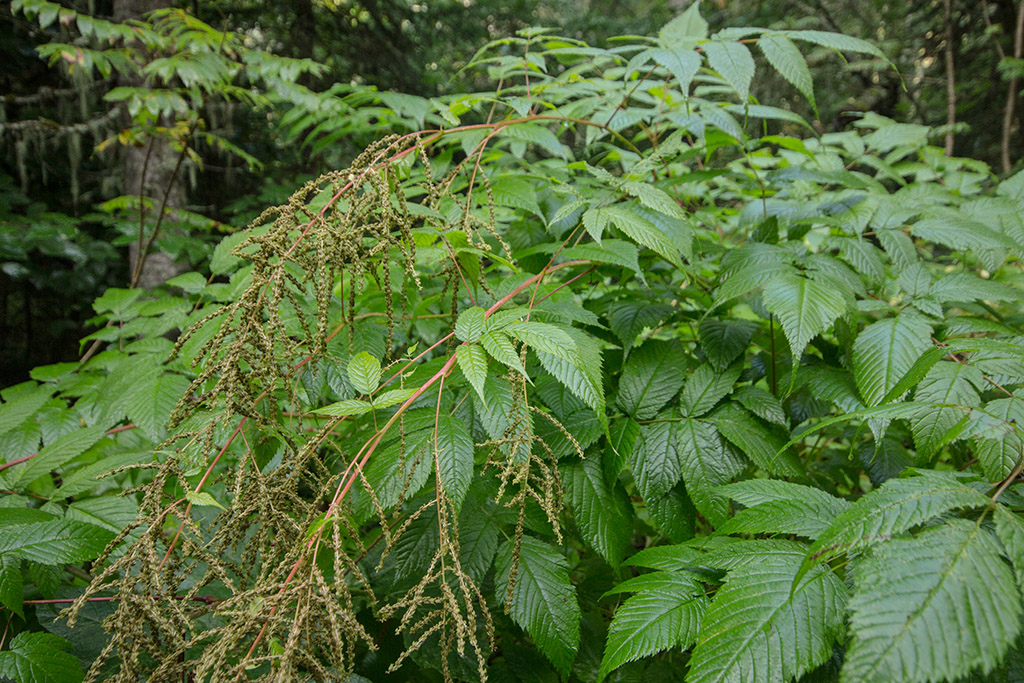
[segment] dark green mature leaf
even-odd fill
[[[931,337],[931,326],[921,318],[904,314],[897,317],[878,321],[866,327],[858,336],[853,347],[853,370],[859,391],[866,404],[871,407],[879,405],[889,392],[911,368],[919,357],[932,346]]]
[[[511,600],[507,598],[509,577],[513,566],[513,541],[507,541],[499,548],[496,560],[497,582],[497,593],[506,605],[513,620],[530,634],[538,648],[561,672],[566,673],[571,667],[579,644],[581,614],[574,586],[570,583],[567,563],[558,549],[533,537],[523,536]]]
[[[913,538],[896,538],[879,547],[856,568],[857,589],[850,603],[852,640],[842,672],[842,681],[889,680],[912,681],[956,680],[979,666],[984,673],[994,669],[1021,630],[1022,603],[1018,586],[997,542],[983,526],[967,520],[954,520],[944,525],[927,529]]]
[[[773,277],[767,282],[763,295],[765,307],[779,319],[790,345],[794,358],[799,358],[812,338],[824,332],[846,308],[842,296],[829,287],[809,279],[790,274],[781,274]]]
[[[755,479],[727,485],[721,489],[724,494],[747,507],[718,528],[718,532],[727,534],[744,533],[793,534],[814,540],[830,526],[838,515],[849,508],[849,503],[816,488],[788,482],[763,479]]]
[[[732,391],[733,386],[741,373],[742,367],[737,365],[723,372],[718,372],[707,363],[698,367],[688,378],[681,397],[680,402],[683,413],[689,417],[700,417],[712,409],[718,402]]]
[[[619,585],[615,591],[630,590],[637,592],[617,608],[610,627],[598,677],[600,682],[612,671],[624,664],[675,647],[686,649],[696,641],[707,602],[703,589],[691,576],[681,573],[659,572],[636,577],[645,581],[641,584],[634,583],[635,579]]]
[[[838,555],[851,552],[878,543],[952,510],[981,508],[991,504],[990,499],[946,473],[922,471],[915,476],[890,480],[852,504],[850,508],[838,516],[829,529],[820,535],[811,549],[810,556],[826,561]]]
[[[685,353],[677,342],[652,340],[635,349],[626,365],[619,383],[618,405],[627,413],[636,419],[651,419],[676,395],[683,384],[683,372],[688,364]]]
[[[626,554],[632,534],[633,510],[628,496],[617,482],[610,484],[604,478],[600,462],[595,458],[588,458],[582,461],[571,463],[562,469],[568,505],[585,540],[613,566],[617,566]]]
[[[8,650],[0,652],[0,677],[20,683],[78,683],[83,680],[84,674],[76,657],[64,651],[70,646],[67,640],[52,634],[26,631],[19,634],[12,639]]]
[[[706,317],[699,325],[698,334],[702,350],[710,362],[720,370],[724,370],[738,357],[746,350],[754,334],[759,328],[758,323],[748,320],[719,320]]]
[[[661,422],[641,426],[640,435],[634,448],[628,456],[630,465],[639,491],[645,500],[656,500],[667,494],[680,479],[682,473],[680,456],[677,450],[677,441],[675,433],[675,423]]]
[[[674,309],[668,304],[653,304],[642,301],[626,301],[612,305],[607,314],[610,328],[623,343],[624,356],[628,356],[630,350],[638,335],[646,328],[655,328],[671,315]]]
[[[684,484],[679,483],[666,494],[658,499],[649,499],[644,501],[646,512],[655,527],[673,542],[679,543],[692,539],[695,534],[697,518],[697,512],[686,491]]]
[[[114,533],[100,527],[78,521],[54,519],[55,520],[0,526],[0,553],[49,565],[54,565],[67,563],[74,564],[97,557],[114,537]],[[0,510],[0,519],[8,514],[9,510]]]
[[[23,605],[23,579],[21,567],[22,559],[11,554],[0,555],[0,604],[24,619]]]
[[[381,370],[380,362],[367,352],[363,351],[354,355],[347,366],[348,377],[354,387],[362,394],[369,394],[376,390],[380,380]]]
[[[688,495],[699,512],[715,527],[723,522],[728,514],[728,501],[717,488],[731,480],[743,469],[744,463],[725,446],[715,426],[711,422],[693,419],[686,419],[679,423],[676,433],[677,447],[682,478],[686,486]]]
[[[756,464],[767,472],[782,476],[802,476],[802,469],[800,463],[795,457],[783,444],[781,440],[754,418],[731,403],[726,403],[711,416],[722,435],[737,447]]]
[[[788,423],[784,408],[779,400],[770,393],[757,387],[745,386],[733,392],[732,398],[753,414],[768,422],[787,427]]]
[[[730,571],[706,613],[698,642],[691,657],[687,683],[705,683],[731,681],[753,683],[797,678],[826,661],[832,656],[834,645],[843,633],[847,591],[842,581],[830,571],[819,567],[793,585],[802,559],[799,554],[758,555]]]
[[[456,510],[460,509],[473,475],[474,457],[474,446],[472,438],[465,424],[457,418],[442,414],[437,417],[434,445],[436,447],[435,454],[438,471],[437,475],[445,490],[450,497]]]

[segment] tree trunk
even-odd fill
[[[150,243],[154,230],[167,230],[167,224],[175,209],[184,208],[186,201],[185,188],[179,177],[181,153],[174,150],[166,139],[153,137],[148,145],[126,147],[123,165],[124,194],[138,196],[141,204],[144,198],[151,204],[151,208],[139,210],[139,238],[129,247],[131,286],[152,289],[187,269],[186,265],[175,263],[168,254],[160,252],[149,253]],[[146,13],[166,6],[166,0],[114,0],[113,9],[114,20],[121,22],[130,19],[141,19]],[[137,79],[122,79],[123,84],[137,87],[143,84]],[[171,214],[160,221],[161,207]],[[170,126],[174,122],[161,120],[160,126]]]

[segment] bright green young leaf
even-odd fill
[[[565,330],[550,324],[528,321],[530,322],[514,322],[504,327],[502,331],[530,346],[560,358],[574,362],[578,362],[579,355],[574,340]]]
[[[395,389],[384,392],[376,396],[372,402],[372,408],[378,410],[388,408],[405,402],[416,393],[417,389],[413,388]]]
[[[484,349],[480,346],[469,344],[464,344],[458,347],[456,357],[459,368],[475,391],[483,398],[483,389],[487,374],[487,355]]]
[[[811,74],[804,57],[794,43],[783,34],[763,34],[758,40],[758,46],[768,61],[776,70],[808,100],[816,113],[817,107],[814,95]]]
[[[653,250],[678,269],[684,270],[685,268],[679,256],[680,249],[668,234],[649,220],[643,217],[632,202],[624,202],[601,209],[602,215],[616,227],[637,243]]]
[[[204,491],[198,492],[191,491],[186,493],[186,498],[194,507],[215,507],[226,511],[226,508],[221,504],[209,493]]]
[[[457,511],[460,509],[472,479],[474,462],[474,446],[472,438],[465,424],[457,418],[441,414],[437,419],[436,430],[436,442],[437,475]]]
[[[380,380],[381,372],[381,366],[379,361],[367,352],[363,351],[353,356],[348,365],[347,371],[350,382],[361,394],[369,394],[376,390]]]
[[[1022,605],[1019,588],[997,542],[982,525],[966,520],[953,520],[944,525],[927,529],[913,538],[897,538],[881,545],[855,569],[857,589],[850,603],[852,639],[842,671],[842,681],[889,680],[916,682],[959,679],[977,667],[984,673],[992,670],[1017,638],[1021,627]]]
[[[159,442],[164,438],[171,413],[190,385],[189,380],[181,375],[168,373],[149,377],[144,386],[127,406],[127,417],[141,429],[153,442]]]
[[[843,34],[811,30],[796,30],[794,31],[786,31],[785,35],[793,39],[812,43],[836,50],[862,53],[885,59],[884,54],[875,46],[867,41]]]
[[[336,417],[361,415],[372,410],[373,406],[370,402],[356,399],[345,399],[315,410],[314,413],[321,415]]]
[[[699,9],[699,3],[692,3],[683,13],[673,19],[660,29],[658,37],[663,44],[672,45],[706,39],[708,34],[708,23],[701,15]]]
[[[734,88],[739,95],[741,102],[748,101],[750,85],[755,71],[755,65],[749,49],[743,44],[738,42],[724,42],[713,40],[702,45],[708,60],[709,66],[720,74],[730,86]]]
[[[580,641],[580,611],[575,588],[569,581],[568,565],[560,551],[554,547],[530,536],[523,536],[511,599],[507,598],[510,573],[513,567],[513,541],[507,541],[499,548],[496,563],[497,576],[496,589],[498,596],[505,602],[513,621],[528,632],[539,649],[560,672],[567,673],[571,667]]]
[[[685,96],[689,93],[690,85],[702,63],[701,56],[694,50],[681,47],[673,47],[657,48],[652,50],[651,54],[654,60],[670,72],[676,78],[677,86]]]
[[[471,343],[476,342],[484,332],[486,324],[485,317],[485,310],[480,307],[472,307],[462,312],[456,321],[455,330],[456,337],[461,341]]]
[[[810,340],[827,330],[832,323],[845,309],[845,304],[841,296],[829,287],[809,279],[789,274],[773,276],[765,286],[763,297],[765,307],[778,318],[789,342],[794,358],[799,359]]]
[[[479,340],[480,344],[489,356],[522,375],[526,375],[519,355],[509,338],[502,331],[492,331],[481,336]]]

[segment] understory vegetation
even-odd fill
[[[752,82],[768,72],[815,108],[807,56],[886,60],[873,44],[834,32],[709,27],[695,4],[652,36],[626,36],[598,48],[538,27],[483,46],[469,67],[491,90],[432,98],[362,90],[357,98],[288,96],[291,124],[312,150],[333,145],[358,121],[377,138],[345,167],[320,175],[194,259],[201,265],[153,289],[109,289],[96,300],[83,360],[36,367],[28,381],[0,391],[0,677],[16,681],[688,681],[1012,681],[1024,676],[1021,635],[1024,577],[1024,396],[1021,256],[1024,251],[1024,172],[998,179],[984,162],[945,155],[940,131],[867,113],[842,132],[819,133],[797,113],[751,96]],[[243,76],[268,88],[316,67],[302,60],[247,61],[247,72],[214,70],[228,38],[183,13],[168,12],[154,32],[102,33],[113,47],[79,52],[75,64],[116,69],[126,41],[204,39],[209,51],[182,52],[158,66],[179,80],[163,89],[130,88],[118,93],[150,117],[146,135],[168,134],[163,119],[213,90],[241,101],[254,96],[231,79]],[[114,31],[48,2],[17,5],[27,18]],[[186,158],[198,118],[169,134]],[[166,207],[135,202],[115,209],[162,216]]]

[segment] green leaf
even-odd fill
[[[718,487],[731,481],[744,468],[744,463],[725,446],[714,424],[704,420],[686,419],[678,424],[676,438],[682,477],[689,496],[695,507],[715,527],[725,520],[729,507],[727,500]]]
[[[487,374],[488,364],[486,351],[479,346],[464,344],[458,347],[456,356],[458,365],[463,374],[474,389],[483,399],[483,389]]]
[[[528,178],[516,176],[502,176],[491,183],[491,194],[496,205],[509,207],[527,211],[543,219],[543,213],[536,197],[536,191]],[[517,126],[503,128],[504,134],[512,137],[509,133]]]
[[[702,45],[708,60],[709,66],[723,77],[728,84],[734,88],[739,95],[741,102],[747,102],[749,95],[750,86],[755,70],[755,64],[749,50],[744,44],[737,42],[725,42],[713,40]]]
[[[369,485],[373,490],[382,507],[387,510],[403,499],[414,495],[426,482],[433,468],[432,446],[434,433],[432,417],[429,426],[413,430],[405,434],[405,439],[396,439],[374,453],[364,469],[364,474]],[[372,508],[363,495],[360,499],[360,512],[367,516],[372,513]],[[433,410],[428,410],[429,414],[433,416]],[[365,494],[365,490],[360,490],[360,494]],[[406,420],[410,421],[408,414]]]
[[[853,344],[853,371],[861,396],[869,407],[879,405],[889,392],[911,368],[919,357],[933,345],[931,341],[931,326],[921,318],[906,314],[896,317],[878,321],[863,329]]]
[[[74,564],[97,557],[114,537],[113,533],[100,527],[78,521],[54,519],[54,520],[0,526],[0,553],[49,565]],[[0,519],[8,515],[10,511],[0,510]]]
[[[815,539],[827,529],[838,515],[849,508],[849,503],[817,488],[777,480],[755,479],[727,485],[721,489],[724,494],[747,507],[716,529],[720,533],[726,534],[749,533],[790,534]]]
[[[579,357],[574,340],[564,329],[550,324],[528,321],[511,323],[503,328],[504,332],[530,346],[560,358],[574,362],[579,362]]]
[[[889,680],[916,682],[959,679],[979,666],[983,674],[994,669],[1020,632],[1022,609],[1019,589],[997,543],[981,524],[964,520],[954,520],[944,525],[927,529],[913,538],[896,538],[884,544],[856,567],[856,591],[850,603],[852,639],[842,671],[842,681]]]
[[[595,377],[583,371],[583,363],[575,364],[553,355],[538,350],[537,355],[543,367],[554,377],[593,410],[602,421],[606,421],[605,410],[605,399],[599,377]],[[595,367],[600,374],[600,363]]]
[[[659,340],[651,340],[637,348],[630,356],[625,366],[619,385],[618,405],[628,414],[637,419],[651,419],[678,393],[683,384],[683,371],[689,363],[679,343]]]
[[[345,399],[312,411],[316,414],[335,417],[348,416],[357,416],[369,412],[373,409],[373,405],[367,401],[355,399]]]
[[[599,682],[621,665],[673,648],[687,649],[696,641],[707,604],[703,589],[693,578],[681,573],[659,572],[638,577],[645,582],[628,588],[637,592],[617,608],[611,623],[598,677]],[[634,579],[618,586],[616,591],[626,588]]]
[[[929,372],[916,388],[914,396],[915,401],[925,403],[948,404],[921,411],[911,422],[915,446],[920,457],[928,457],[946,442],[947,434],[967,415],[963,409],[948,406],[954,405],[972,408],[980,404],[978,389],[984,385],[984,378],[981,372],[972,366],[949,361],[939,361]]]
[[[698,642],[691,656],[687,683],[786,681],[797,678],[833,657],[833,646],[843,633],[847,591],[842,581],[830,571],[819,567],[801,580],[793,582],[801,561],[800,554],[763,554],[758,551],[755,561],[743,562],[731,571],[706,612]]]
[[[799,359],[811,339],[827,330],[830,325],[845,309],[845,303],[842,297],[831,288],[812,280],[789,274],[775,275],[766,285],[763,296],[765,307],[779,319],[790,345],[794,359]]]
[[[20,490],[42,476],[61,467],[80,455],[105,436],[107,430],[101,426],[82,428],[65,434],[52,443],[41,449],[36,457],[12,469],[7,476],[8,485],[15,490]]]
[[[1024,453],[1024,442],[1019,431],[1019,426],[1024,424],[1024,400],[1016,397],[991,400],[983,407],[987,418],[993,418],[1001,423],[1000,427],[1007,430],[997,438],[979,437],[971,440],[975,454],[987,478],[997,481],[1008,476]]]
[[[12,555],[0,555],[0,604],[24,619],[23,603],[24,593],[23,587],[22,560]]]
[[[849,509],[838,516],[828,530],[821,534],[811,549],[809,557],[827,561],[841,554],[848,553],[885,541],[900,533],[954,510],[987,507],[992,501],[981,493],[967,486],[948,474],[918,470],[918,476],[888,480],[878,488],[854,502]]]
[[[711,416],[722,435],[741,450],[750,460],[769,473],[781,476],[803,476],[802,468],[796,457],[783,446],[780,439],[755,419],[732,404],[725,404]]]
[[[353,356],[347,367],[347,374],[352,385],[362,394],[370,394],[374,392],[379,384],[381,373],[381,366],[379,361],[367,352],[363,351]]]
[[[675,433],[675,424],[670,422],[660,422],[640,426],[640,435],[633,450],[627,456],[639,491],[645,500],[658,500],[669,492],[681,478],[681,468],[680,457],[677,451],[677,439]]]
[[[763,34],[758,41],[758,46],[772,67],[800,92],[808,100],[817,116],[817,108],[813,90],[813,83],[810,71],[802,54],[793,42],[783,34]]]
[[[413,396],[419,390],[415,388],[409,388],[407,389],[397,389],[386,391],[376,396],[372,402],[372,409],[385,409],[403,403]]]
[[[127,406],[127,417],[138,426],[149,439],[155,442],[162,441],[166,434],[171,413],[190,385],[189,380],[180,375],[167,373],[150,377],[134,396]]]
[[[41,387],[35,390],[20,395],[0,405],[0,436],[4,435],[24,422],[48,401],[53,392],[52,387]]]
[[[520,357],[509,338],[501,331],[492,331],[481,336],[479,342],[484,349],[492,358],[525,376],[525,372]]]
[[[223,510],[227,509],[222,505],[209,493],[204,491],[200,492],[190,491],[186,493],[186,500],[194,506],[197,507],[215,507]]]
[[[638,251],[635,245],[624,240],[612,239],[605,239],[600,244],[592,243],[586,243],[564,249],[562,253],[567,259],[582,259],[626,267],[643,276],[642,272],[638,262]]]
[[[118,534],[129,524],[137,519],[138,505],[130,498],[108,495],[95,497],[87,498],[71,503],[65,511],[65,518],[79,521],[101,527]]]
[[[651,50],[651,56],[657,63],[669,71],[678,81],[677,86],[684,95],[688,95],[691,83],[702,63],[701,56],[694,50],[681,46],[677,47],[656,48]]]
[[[561,673],[568,674],[579,646],[581,614],[574,586],[569,582],[568,564],[558,549],[533,537],[523,536],[511,599],[507,599],[510,573],[513,567],[513,541],[506,541],[499,549],[496,560],[497,592],[505,604],[513,621],[528,632],[540,650]]]
[[[457,338],[461,341],[469,343],[476,342],[484,332],[486,327],[485,310],[480,307],[472,307],[462,312],[458,317],[455,327],[455,333]]]
[[[474,456],[474,442],[465,424],[457,418],[441,414],[437,419],[436,430],[436,459],[438,470],[438,478],[452,501],[456,511],[460,509],[473,476]]]
[[[709,364],[703,364],[691,373],[683,390],[680,401],[680,405],[684,414],[689,417],[699,417],[707,413],[723,398],[730,393],[742,370],[741,366],[737,365],[720,374]]]
[[[67,640],[52,634],[40,632],[23,631],[12,639],[8,650],[0,652],[0,677],[22,683],[79,683],[84,679],[84,674],[76,657],[64,651],[71,645]]]
[[[671,45],[706,39],[708,34],[708,23],[699,13],[699,3],[692,3],[687,10],[667,23],[659,32],[659,39],[664,44]]]
[[[869,42],[855,37],[837,33],[809,30],[785,31],[785,35],[793,39],[811,43],[836,50],[862,53],[885,59],[884,54],[875,46]]]
[[[613,566],[618,566],[628,550],[632,533],[633,511],[629,498],[617,481],[609,485],[604,478],[600,461],[596,458],[587,458],[582,461],[574,462],[561,468],[569,507],[585,541],[596,550]]]
[[[733,392],[732,399],[738,402],[751,413],[764,420],[788,428],[788,420],[781,402],[770,393],[757,387],[746,386],[740,388]]]
[[[646,328],[655,328],[673,313],[673,307],[667,304],[661,303],[653,304],[641,301],[624,301],[611,306],[606,315],[610,328],[623,343],[624,355],[628,356],[636,337]]]
[[[746,350],[754,334],[760,327],[758,323],[748,320],[719,320],[705,317],[700,323],[698,330],[698,336],[703,353],[713,365],[720,370],[724,370]]]
[[[640,215],[632,201],[612,205],[600,210],[607,220],[633,240],[639,244],[655,251],[678,269],[684,270],[684,266],[679,256],[680,249],[663,230],[650,221]]]

